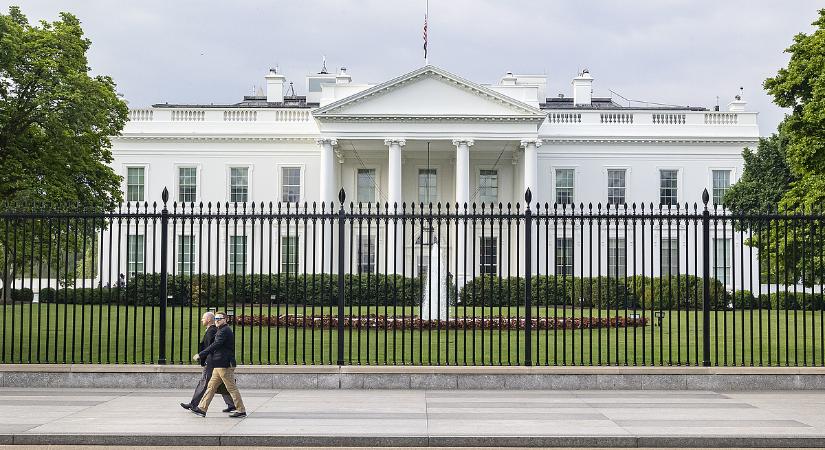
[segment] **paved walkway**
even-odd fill
[[[128,445],[389,446],[409,446],[692,447],[825,447],[825,391],[724,392],[698,391],[502,391],[324,390],[242,391],[250,415],[245,419],[230,419],[220,412],[223,406],[218,396],[207,418],[198,417],[177,406],[191,394],[189,390],[37,389],[0,388],[0,444]]]

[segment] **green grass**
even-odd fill
[[[20,304],[0,306],[4,319],[0,327],[3,363],[155,363],[159,354],[159,308],[107,305]],[[646,327],[581,330],[532,330],[533,363],[539,365],[655,365],[702,364],[702,312],[666,310],[660,327],[646,310],[649,323]],[[525,331],[471,330],[368,330],[345,329],[344,342],[346,364],[385,364],[516,365],[523,362],[525,351]],[[711,360],[714,365],[824,365],[823,312],[754,310],[711,313]],[[235,330],[238,361],[243,364],[334,364],[337,360],[337,331],[279,327],[237,326]],[[167,311],[167,357],[169,363],[190,363],[203,330],[198,323],[202,308],[169,307]],[[467,308],[450,308],[450,315],[456,317],[524,316],[524,308]],[[533,307],[533,317],[589,317],[591,310]],[[417,308],[361,307],[360,314],[417,315]],[[268,314],[268,306],[249,306],[236,309],[236,314]],[[316,307],[305,310],[307,315],[335,314],[335,309]],[[616,310],[592,310],[593,317],[616,317]],[[304,307],[289,306],[289,314],[304,314]],[[285,306],[272,306],[271,314],[285,313]],[[359,308],[346,308],[346,314],[358,315]]]

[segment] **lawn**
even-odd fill
[[[2,351],[0,363],[154,363],[159,355],[159,307],[41,304],[0,305],[4,319],[0,327]],[[702,361],[702,313],[691,311],[664,311],[660,326],[649,311],[635,311],[649,320],[645,327],[566,330],[532,330],[533,364],[541,365],[694,365]],[[523,363],[525,350],[525,331],[471,330],[419,330],[347,329],[344,335],[344,359],[347,364],[478,365],[518,365]],[[823,365],[825,354],[823,335],[823,311],[740,311],[711,312],[711,361],[713,365]],[[242,364],[335,364],[337,360],[337,330],[287,327],[235,326],[238,362]],[[189,363],[203,331],[198,322],[203,309],[186,307],[169,307],[167,311],[167,357],[169,363]],[[274,315],[279,314],[329,316],[334,309],[317,307],[305,309],[301,306],[263,305],[236,308],[236,314]],[[533,317],[625,317],[625,311],[558,308],[533,307]],[[524,308],[452,308],[449,314],[454,317],[523,317]],[[401,317],[417,313],[417,308],[354,307],[345,309],[345,314],[359,315],[378,314]]]

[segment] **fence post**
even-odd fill
[[[168,189],[165,186],[162,194],[163,208],[161,212],[161,218],[160,269],[160,291],[159,295],[160,307],[159,334],[159,341],[158,364],[166,364],[166,332],[167,310],[167,286],[168,276],[167,272],[168,246],[168,230],[169,212],[167,206],[169,195]]]
[[[525,195],[525,214],[524,218],[525,226],[525,305],[526,309],[525,316],[525,355],[524,366],[532,366],[532,343],[531,339],[532,323],[532,316],[531,312],[532,304],[532,288],[531,284],[532,278],[532,227],[531,220],[532,212],[530,208],[532,197],[531,189],[527,188]]]
[[[704,189],[702,196],[702,200],[704,204],[702,216],[702,247],[703,292],[703,360],[702,362],[703,366],[711,366],[710,355],[711,351],[710,336],[710,231],[710,216],[708,208],[709,196],[708,190]]]
[[[345,248],[345,217],[344,204],[346,197],[344,189],[341,188],[338,195],[340,206],[338,213],[338,282],[338,311],[337,315],[338,319],[337,364],[340,366],[344,365],[344,274],[345,260],[344,256]]]

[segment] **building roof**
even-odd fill
[[[231,108],[313,108],[319,107],[319,103],[308,103],[305,96],[285,96],[283,102],[266,102],[266,96],[244,96],[243,101],[232,104],[173,104],[167,103],[153,104],[152,108],[196,108],[200,109],[213,108],[218,108],[222,109]]]
[[[559,97],[557,98],[546,98],[544,103],[540,103],[540,109],[545,110],[570,109],[585,110],[591,109],[604,110],[637,110],[641,109],[648,110],[697,111],[707,111],[707,108],[701,107],[679,106],[657,105],[651,106],[647,105],[641,106],[624,106],[617,103],[610,97],[593,97],[589,105],[573,105],[574,97]]]

